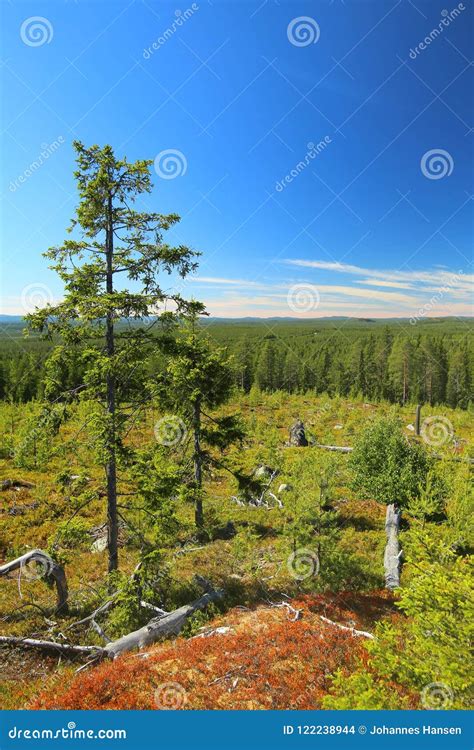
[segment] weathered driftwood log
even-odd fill
[[[289,442],[291,446],[298,447],[304,447],[308,446],[308,440],[306,439],[304,425],[302,421],[298,419],[295,423],[290,430],[290,437]]]
[[[63,567],[55,562],[45,551],[38,550],[33,550],[10,562],[0,566],[0,577],[5,576],[17,570],[18,570],[20,575],[29,564],[33,562],[39,566],[35,576],[49,582],[55,582],[57,593],[57,609],[62,611],[63,613],[67,611],[68,590],[66,576]],[[28,576],[31,578],[31,571]]]
[[[154,618],[143,627],[120,638],[106,645],[103,649],[109,658],[114,659],[123,653],[133,650],[139,650],[169,636],[178,635],[181,631],[186,621],[193,613],[206,607],[212,602],[222,598],[223,592],[219,590],[214,590],[205,579],[197,578],[200,585],[208,590],[201,597],[190,604],[181,607],[168,614]]]
[[[30,482],[22,480],[9,479],[5,479],[0,482],[0,491],[3,491],[14,488],[27,488],[29,489],[34,488],[34,484]]]
[[[384,556],[384,561],[386,588],[391,589],[397,588],[400,584],[401,560],[401,553],[398,536],[401,514],[394,504],[387,505],[385,528],[387,536],[387,541]]]

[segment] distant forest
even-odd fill
[[[233,355],[235,385],[247,393],[254,387],[266,392],[281,390],[291,393],[311,392],[354,397],[360,396],[369,401],[410,402],[448,405],[465,409],[473,402],[474,362],[472,343],[473,323],[468,320],[445,319],[421,321],[413,326],[407,321],[375,321],[335,320],[289,321],[282,320],[250,321],[225,321],[205,319],[201,327],[217,343]],[[35,337],[23,338],[21,323],[3,323],[0,339],[0,399],[20,403],[42,398],[50,344]],[[58,376],[58,391],[80,387],[82,370],[80,350],[71,351]],[[158,347],[149,353],[150,377],[162,367]]]

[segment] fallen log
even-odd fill
[[[344,453],[349,453],[353,451],[353,448],[348,446],[338,446],[318,444],[315,444],[314,447],[331,451],[339,452]]]
[[[14,488],[26,488],[30,489],[36,487],[33,483],[23,480],[7,479],[0,482],[0,491],[3,491]]]
[[[384,561],[386,588],[392,590],[400,586],[401,556],[402,552],[400,548],[398,535],[400,523],[401,513],[393,503],[387,506],[385,527],[387,536],[387,541],[384,554]]]
[[[444,460],[458,462],[464,462],[474,464],[474,458],[469,457],[457,456],[449,456],[443,455],[436,453],[430,452],[431,457],[436,460]],[[312,447],[332,451],[339,452],[347,454],[353,452],[353,447],[349,446],[338,446],[319,444],[315,443]]]
[[[96,646],[85,646],[41,640],[37,639],[8,636],[0,636],[0,644],[11,645],[24,648],[34,648],[46,651],[50,651],[70,656],[79,655],[90,655],[105,656],[104,649]]]
[[[206,591],[202,596],[190,604],[182,606],[168,614],[156,617],[149,621],[144,627],[123,636],[104,647],[104,651],[109,658],[114,659],[123,653],[134,650],[140,650],[163,638],[180,633],[186,621],[194,612],[206,608],[209,604],[222,598],[223,592],[219,590],[214,590],[210,584],[204,579],[196,576],[196,580]]]
[[[164,615],[159,615],[148,622],[145,626],[101,647],[89,645],[84,646],[27,638],[0,636],[0,644],[12,645],[27,648],[35,648],[45,651],[55,651],[69,656],[88,655],[93,656],[92,664],[105,658],[114,659],[120,655],[129,651],[142,649],[153,644],[159,640],[180,633],[186,621],[193,613],[206,607],[211,603],[222,598],[223,591],[214,589],[209,582],[199,576],[195,576],[195,581],[206,591],[203,595],[193,602]],[[95,623],[94,617],[100,610],[104,611],[105,604],[90,616],[73,625],[75,626],[91,620]],[[106,639],[105,634],[100,627],[100,635]],[[110,606],[111,602],[105,603]]]
[[[376,637],[371,633],[364,631],[358,630],[352,627],[345,626],[330,619],[324,616],[319,615],[320,619],[326,623],[334,626],[344,631],[350,632],[353,636],[364,637],[369,639],[373,639]]]
[[[51,582],[56,585],[57,595],[57,610],[61,610],[65,614],[67,611],[68,587],[65,572],[62,566],[57,563],[44,551],[37,549],[26,553],[18,558],[10,562],[0,566],[0,578],[18,570],[21,577],[23,569],[31,562],[36,562],[39,566],[39,570],[35,577],[40,578],[44,578],[48,583]]]

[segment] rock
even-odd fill
[[[292,485],[283,483],[279,486],[278,490],[278,494],[282,493],[283,492],[291,491],[292,489]]]
[[[414,428],[413,424],[409,424],[406,426],[406,430],[407,429],[411,431],[415,431],[415,426]]]
[[[308,446],[308,442],[305,435],[304,425],[302,421],[298,419],[290,430],[290,445],[297,447],[304,447]]]
[[[343,425],[341,424],[337,424],[335,425],[334,425],[333,429],[338,430],[343,429]]]
[[[92,544],[91,551],[95,553],[97,552],[101,552],[107,549],[108,543],[108,541],[107,536],[103,536],[101,537],[100,537]]]
[[[275,470],[268,466],[264,465],[262,465],[255,470],[254,476],[257,478],[270,477],[275,474]]]

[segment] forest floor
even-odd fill
[[[331,674],[365,657],[364,638],[322,620],[321,615],[341,625],[371,632],[379,618],[397,618],[393,596],[383,590],[384,507],[369,499],[361,501],[350,487],[345,454],[329,454],[316,447],[288,448],[288,428],[301,417],[309,437],[322,444],[351,445],[359,431],[374,415],[397,412],[408,436],[413,436],[414,406],[400,407],[346,400],[278,393],[268,396],[253,393],[227,405],[221,413],[240,412],[248,430],[243,449],[231,449],[228,459],[250,473],[262,464],[279,468],[276,484],[293,482],[303,455],[322,466],[331,460],[338,470],[330,505],[337,513],[337,558],[327,563],[337,567],[299,582],[286,565],[291,544],[291,526],[297,509],[239,507],[230,500],[236,491],[235,482],[226,471],[216,471],[206,481],[205,513],[208,542],[196,539],[192,507],[184,503],[177,508],[179,526],[174,545],[163,551],[167,579],[157,586],[155,605],[169,610],[195,599],[194,573],[199,573],[225,592],[224,605],[195,616],[182,637],[153,647],[142,656],[132,654],[77,674],[78,663],[21,649],[0,646],[0,708],[317,708],[329,690]],[[108,595],[106,551],[93,551],[92,545],[105,518],[102,473],[93,461],[87,434],[79,433],[82,415],[62,429],[57,443],[62,449],[37,466],[18,467],[11,458],[11,447],[33,407],[0,405],[0,431],[3,447],[0,456],[0,479],[20,479],[34,483],[34,488],[9,489],[0,493],[0,565],[30,549],[55,547],[64,562],[70,590],[69,615],[54,614],[54,593],[41,581],[25,576],[0,579],[0,635],[49,639],[63,636],[69,626],[97,608]],[[472,415],[465,411],[425,406],[422,417],[440,415],[451,423],[456,440],[432,449],[452,459],[472,455],[469,433]],[[127,581],[139,560],[139,548],[127,527],[121,533],[119,585]],[[87,489],[96,493],[83,508],[71,488],[57,479],[65,471],[87,478]],[[153,440],[153,427],[160,415],[150,412],[130,436],[136,445]],[[67,631],[68,642],[102,645],[96,632],[82,628]],[[104,626],[111,638],[133,629],[133,619],[111,617]],[[82,520],[77,535],[64,533],[57,544],[57,525],[70,529],[73,518]],[[134,520],[139,533],[147,521],[140,514]],[[417,695],[404,696],[410,706],[417,707]]]

